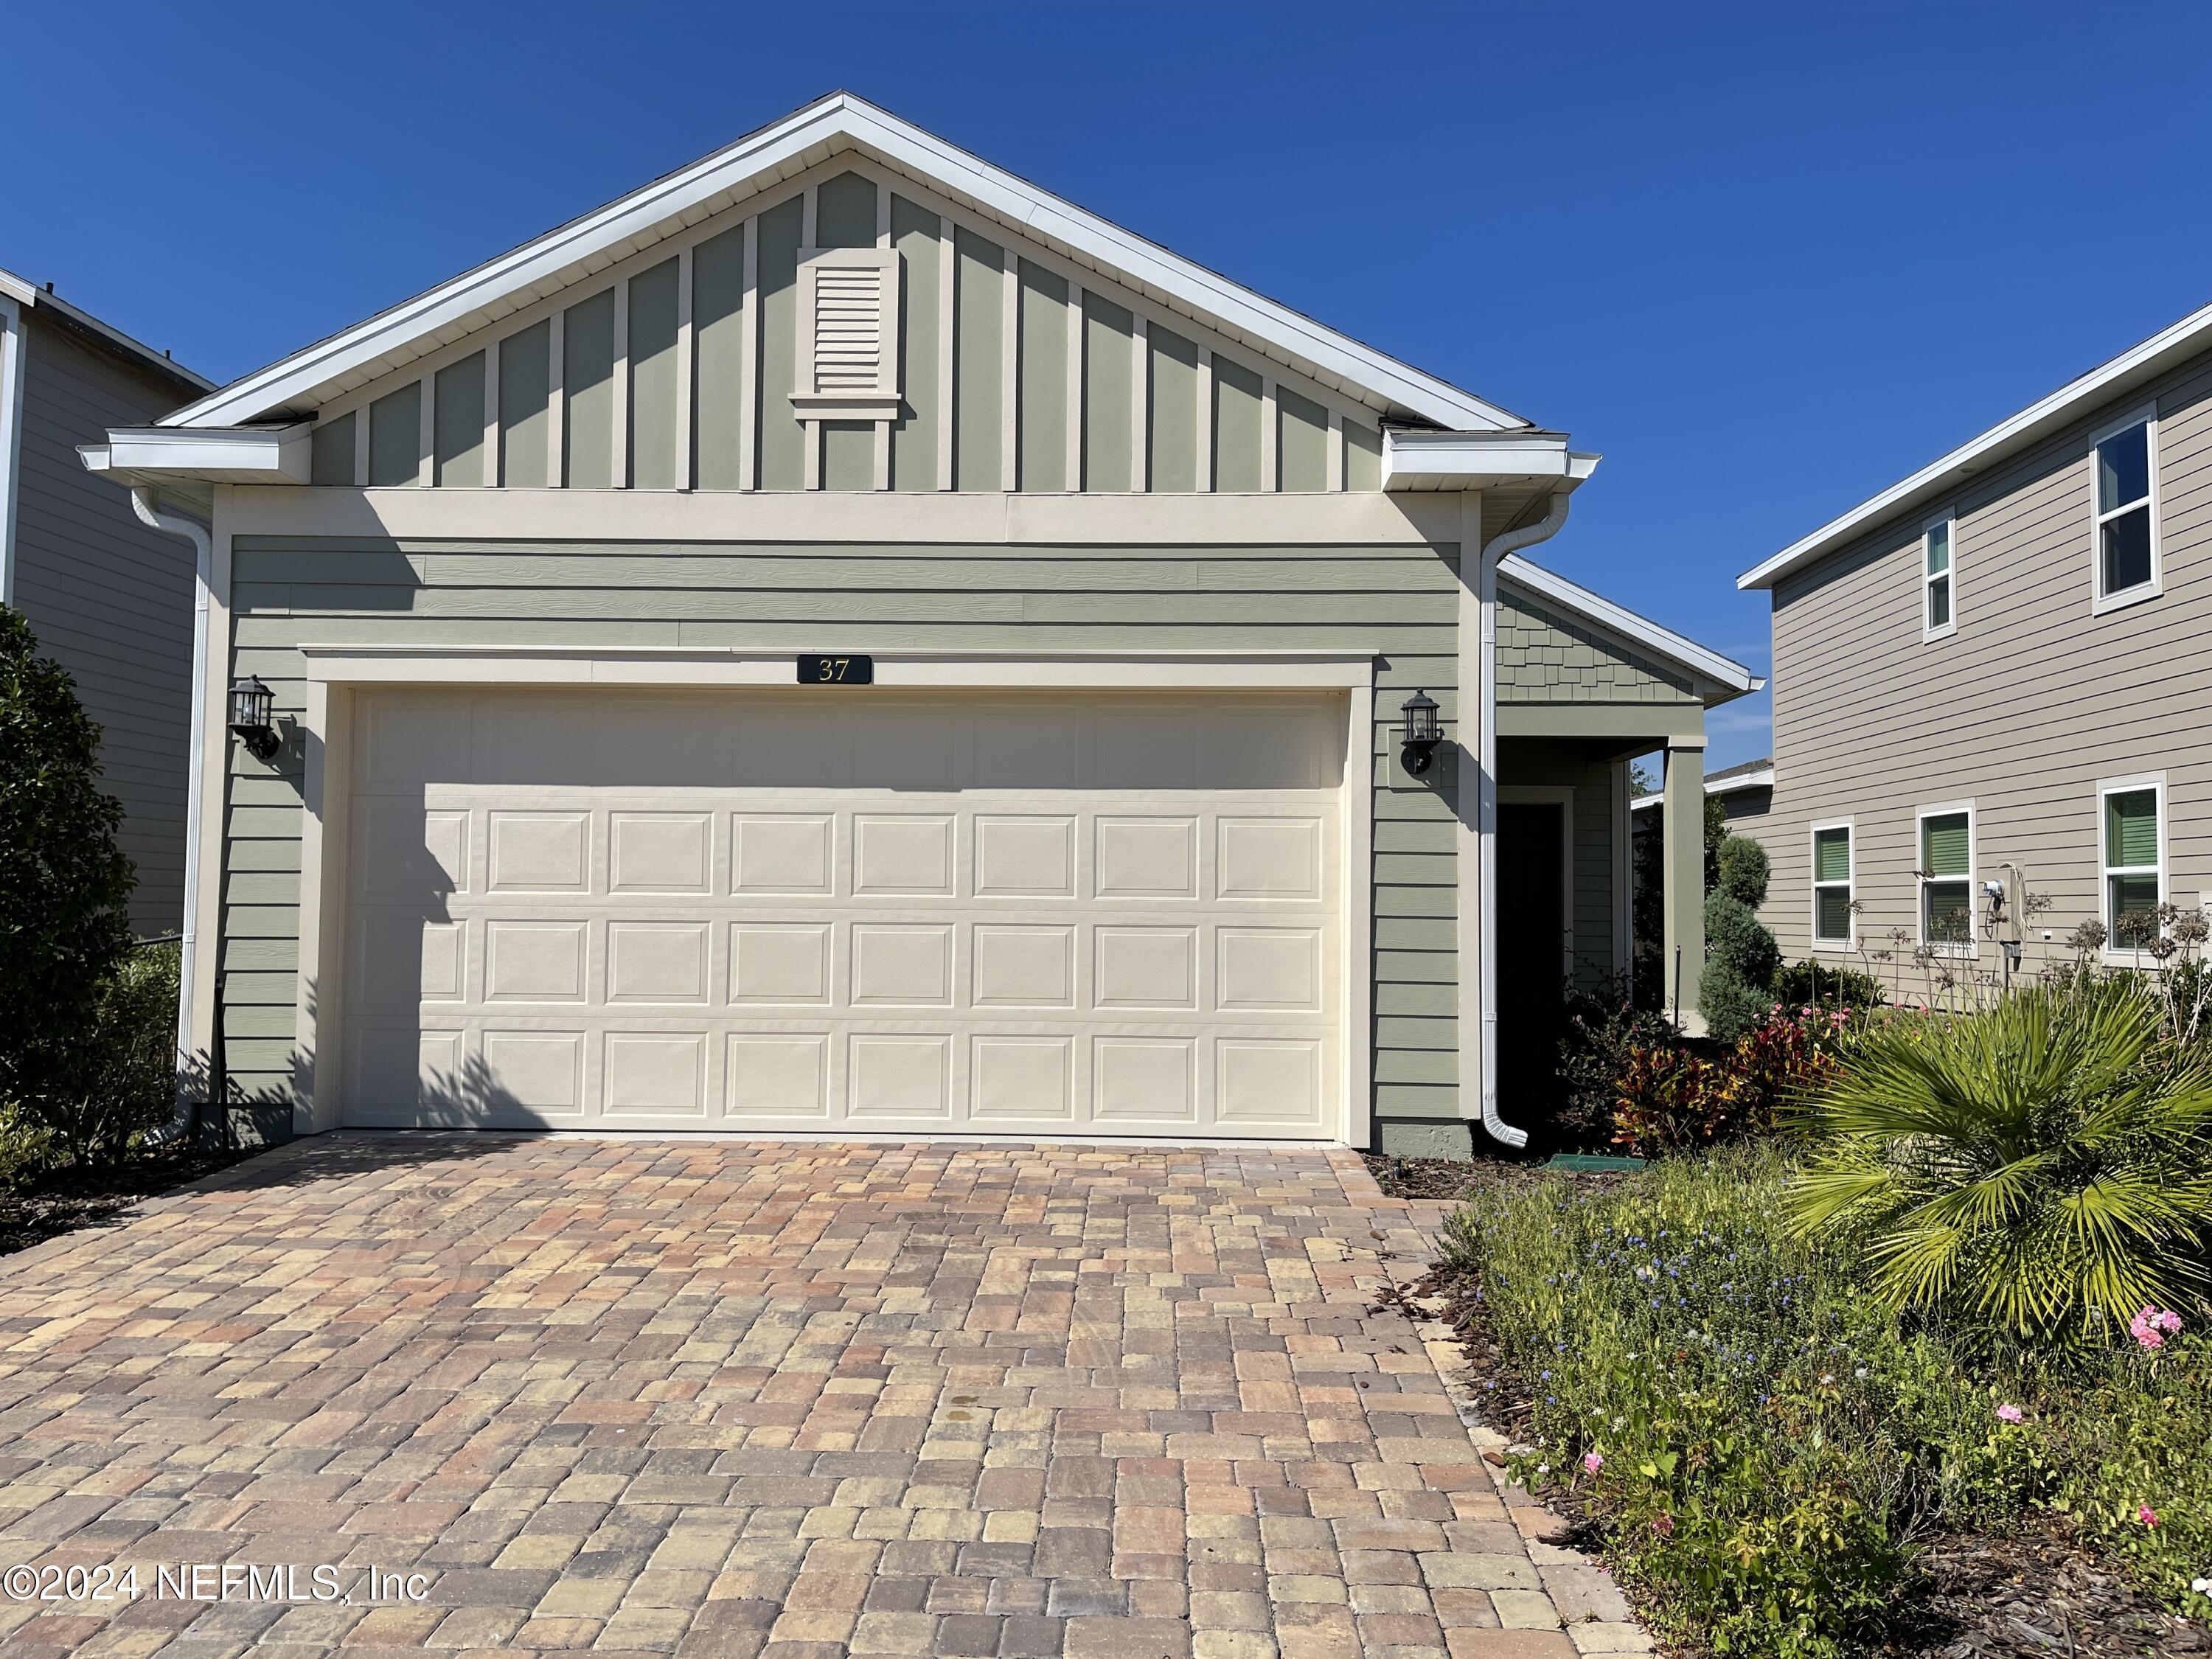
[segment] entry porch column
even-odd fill
[[[1705,736],[1668,736],[1665,745],[1662,813],[1664,854],[1663,889],[1663,1001],[1691,1035],[1702,1035],[1705,1024],[1696,1011],[1698,987],[1705,961],[1704,755]]]

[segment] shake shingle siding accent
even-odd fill
[[[176,405],[180,393],[152,373],[137,372],[33,310],[28,311],[14,599],[33,626],[42,648],[72,675],[85,712],[101,726],[102,787],[121,803],[127,815],[118,842],[138,868],[131,922],[142,935],[173,932],[181,918],[182,848],[194,571],[190,547],[139,523],[126,493],[86,474],[74,446],[101,440],[108,427],[142,423]]]
[[[1498,608],[1498,691],[1500,702],[1689,702],[1696,700],[1689,680],[1678,672],[1658,666],[1585,625],[1561,616],[1534,597],[1500,581]]]
[[[2099,912],[2096,785],[2100,779],[2163,770],[2167,780],[2167,898],[2188,905],[2212,890],[2212,746],[2204,737],[2212,698],[2212,355],[2106,406],[1957,494],[1957,632],[1923,643],[1920,612],[1921,511],[1892,522],[1776,587],[1773,601],[1777,793],[1756,831],[1775,865],[1766,918],[1792,958],[1810,950],[1809,825],[1817,820],[1855,818],[1860,938],[1874,948],[1910,952],[1891,930],[1914,934],[1914,809],[1972,799],[1978,878],[2008,860],[2025,866],[2027,889],[2051,907],[2029,929],[2029,963],[2063,956],[2065,934]],[[2089,437],[2129,410],[2154,402],[2163,593],[2144,602],[2093,616]],[[1996,965],[1995,947],[1981,944],[1983,965]]]
[[[1379,1120],[1457,1119],[1455,816],[1449,786],[1407,779],[1396,764],[1398,705],[1418,686],[1438,699],[1448,726],[1458,720],[1455,546],[844,546],[790,544],[416,543],[324,538],[240,538],[234,546],[235,673],[257,672],[276,690],[279,710],[299,711],[304,700],[302,643],[736,646],[801,650],[821,646],[825,632],[872,648],[1053,650],[1373,647],[1379,651],[1373,738],[1375,1109]],[[234,747],[224,928],[230,1064],[244,1088],[280,1097],[292,1082],[301,817],[297,757],[288,752],[273,772]]]

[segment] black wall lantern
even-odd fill
[[[273,725],[273,692],[255,675],[234,682],[229,692],[229,729],[241,738],[248,750],[257,758],[268,763],[282,749],[283,738]]]
[[[1438,704],[1422,690],[1419,690],[1401,705],[1404,723],[1401,759],[1407,773],[1419,776],[1430,769],[1441,737]]]

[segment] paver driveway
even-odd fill
[[[137,1598],[104,1603],[0,1601],[9,1651],[110,1654],[502,1648],[827,1658],[842,1654],[1237,1659],[1576,1655],[1644,1647],[1601,1571],[1539,1542],[1479,1455],[1420,1328],[1376,1294],[1417,1276],[1440,1206],[1386,1200],[1349,1152],[337,1136],[289,1147],[107,1231],[63,1238],[0,1264],[0,1567],[140,1563]],[[428,1600],[368,1602],[368,1568],[419,1577]],[[228,1601],[158,1594],[222,1588],[182,1568],[233,1566]]]

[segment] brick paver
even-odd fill
[[[1376,1293],[1419,1275],[1441,1206],[1384,1200],[1352,1153],[1284,1150],[330,1136],[282,1151],[107,1231],[71,1236],[0,1263],[0,1569],[139,1565],[136,1600],[20,1600],[23,1574],[0,1575],[0,1639],[13,1654],[581,1650],[798,1659],[927,1654],[989,1659],[1498,1659],[1649,1650],[1602,1571],[1550,1544],[1487,1463],[1441,1328],[1417,1326]],[[203,1585],[159,1595],[155,1570],[199,1565]],[[427,1599],[391,1592],[416,1574]]]

